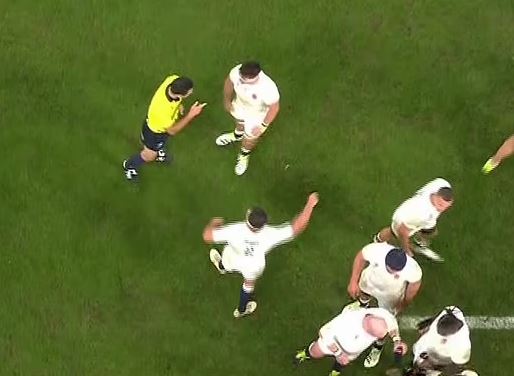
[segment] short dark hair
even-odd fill
[[[437,195],[441,197],[444,201],[449,202],[453,201],[454,197],[452,188],[448,187],[442,187],[444,188],[440,188],[437,192]]]
[[[442,336],[448,336],[456,333],[463,327],[464,323],[458,318],[454,315],[451,309],[446,309],[444,314],[440,317],[436,325],[437,333]]]
[[[170,85],[171,92],[174,94],[183,95],[187,94],[193,87],[193,82],[190,78],[182,76],[175,79]]]
[[[252,207],[254,208],[251,208],[247,217],[248,222],[253,228],[258,229],[262,228],[268,221],[267,213],[261,208],[257,207]]]
[[[242,64],[239,70],[240,75],[245,78],[253,78],[257,76],[261,71],[261,67],[259,63],[255,61],[250,61]]]

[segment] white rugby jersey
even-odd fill
[[[437,332],[437,324],[439,320],[446,312],[445,309],[441,312],[430,326],[429,330],[418,339],[413,348],[415,359],[418,361],[420,353],[427,352],[430,359],[437,365],[447,365],[452,363],[460,365],[463,365],[469,362],[471,354],[471,345],[469,328],[462,312],[459,308],[453,306],[453,314],[464,323],[463,327],[456,333],[446,337],[440,336]]]
[[[350,310],[344,311],[322,327],[320,330],[320,336],[325,343],[336,343],[346,353],[352,356],[357,356],[375,342],[378,338],[373,336],[364,330],[363,325],[363,320],[366,315],[372,315],[380,317],[384,319],[387,325],[388,332],[398,329],[398,324],[394,316],[386,310],[381,308],[361,308],[354,310]]]
[[[405,201],[397,208],[393,214],[393,223],[399,224],[403,223],[410,230],[409,235],[411,236],[415,233],[423,229],[430,229],[436,226],[438,217],[441,213],[434,207],[430,200],[430,195],[445,187],[451,187],[450,183],[441,178],[437,178],[425,185],[417,191],[415,195]]]
[[[240,64],[232,69],[229,74],[229,78],[233,84],[236,95],[234,102],[234,107],[241,107],[250,112],[258,113],[258,114],[267,112],[270,105],[278,102],[280,98],[279,92],[276,84],[269,76],[262,71],[259,73],[257,82],[253,83],[245,83],[241,80],[239,72]]]
[[[264,258],[269,251],[279,245],[292,240],[294,236],[292,227],[288,222],[278,226],[266,225],[258,231],[252,231],[245,222],[236,222],[238,223],[229,224],[213,230],[213,239],[215,243],[225,243],[231,246],[240,256]]]
[[[384,242],[382,243],[372,243],[366,246],[362,250],[363,257],[369,264],[363,271],[359,283],[360,288],[366,293],[377,298],[387,296],[400,298],[404,293],[407,283],[412,283],[419,282],[422,278],[422,271],[419,265],[415,259],[407,255],[407,261],[405,266],[402,270],[392,274],[388,272],[385,263],[386,256],[389,251],[396,247]]]

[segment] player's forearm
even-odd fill
[[[403,234],[403,233],[399,235],[400,239],[400,240],[402,248],[407,254],[412,256],[413,254],[411,247],[410,240],[410,236],[409,238],[408,234]]]
[[[356,256],[353,263],[352,269],[351,282],[355,282],[356,283],[359,281],[361,274],[364,269],[366,262],[363,256],[362,257],[362,252],[359,252]]]
[[[296,236],[303,232],[307,227],[308,225],[314,209],[311,205],[307,204],[304,208],[301,213],[296,216],[293,220],[291,225],[293,229],[294,236]]]
[[[271,105],[263,121],[264,124],[268,125],[272,123],[275,119],[279,112],[280,108],[278,101],[276,104]]]
[[[404,304],[405,306],[411,303],[418,292],[422,284],[418,283],[408,284],[406,291],[405,290]]]
[[[231,102],[233,98],[234,88],[232,81],[228,78],[225,80],[224,89],[224,102]]]
[[[191,121],[193,118],[186,115],[187,116],[185,116],[179,120],[172,126],[167,130],[168,134],[174,136],[184,129]]]

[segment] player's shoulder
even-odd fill
[[[269,231],[279,231],[292,228],[290,223],[288,222],[283,222],[285,223],[278,224],[272,225],[274,224],[267,224],[264,228],[264,230]]]
[[[232,68],[231,68],[228,75],[230,80],[234,83],[238,81],[239,79],[239,71],[242,64],[238,64]]]
[[[245,222],[231,222],[233,223],[228,223],[221,226],[217,228],[218,230],[231,231],[239,231],[242,229],[246,228],[246,226]]]
[[[449,181],[441,177],[439,177],[434,179],[428,184],[432,184],[435,186],[440,188],[449,187],[451,188],[451,185]]]
[[[285,239],[292,239],[294,235],[293,229],[289,221],[281,224],[275,225],[267,225],[261,230],[262,236],[268,238],[269,241],[273,242],[278,241],[282,241]]]
[[[260,77],[261,81],[263,86],[265,86],[269,88],[278,90],[278,86],[276,83],[266,72],[262,71],[261,70]]]
[[[369,314],[380,317],[387,321],[388,322],[392,320],[395,320],[393,315],[386,309],[378,307],[373,307],[375,308],[371,308],[365,309],[365,314]]]
[[[386,242],[373,242],[366,245],[362,248],[362,252],[365,253],[378,253],[386,255],[388,251],[395,247]]]

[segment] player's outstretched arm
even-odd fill
[[[298,214],[292,221],[291,226],[293,230],[293,236],[295,237],[302,233],[306,229],[308,225],[313,212],[314,207],[316,206],[319,200],[319,195],[315,192],[309,195],[307,202],[304,207],[301,213]]]
[[[210,222],[208,223],[203,232],[203,240],[208,244],[213,244],[214,242],[214,238],[213,231],[220,227],[224,224],[224,222],[223,218],[215,217],[216,218],[212,218]]]
[[[200,114],[207,103],[199,103],[197,100],[190,108],[188,112],[184,117],[179,120],[174,124],[168,128],[167,133],[174,136],[184,129],[190,122]]]

